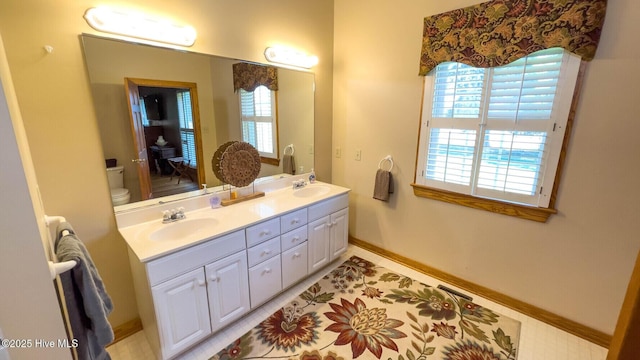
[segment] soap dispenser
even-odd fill
[[[316,180],[316,176],[313,168],[312,167],[311,172],[309,176],[309,183],[315,183]]]

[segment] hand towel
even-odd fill
[[[379,200],[384,201],[388,201],[390,196],[389,195],[394,192],[393,180],[391,172],[386,170],[378,169],[376,173],[373,198]]]
[[[295,173],[295,161],[293,155],[288,154],[284,154],[283,157],[283,172],[289,174],[294,175]]]
[[[73,338],[78,340],[77,354],[79,360],[89,359],[94,360],[107,360],[111,359],[105,347],[114,340],[114,334],[111,326],[107,319],[108,314],[113,310],[113,304],[105,289],[103,282],[84,244],[77,238],[73,229],[70,224],[65,222],[58,225],[55,246],[55,251],[59,261],[67,261],[74,260],[78,263],[74,268],[60,275],[69,320],[73,334]],[[70,231],[67,235],[62,234],[64,230]]]

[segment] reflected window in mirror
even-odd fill
[[[186,90],[176,92],[178,108],[179,128],[183,158],[190,160],[190,166],[195,167],[197,163],[195,134],[194,129],[193,113],[191,103],[192,103],[190,91]]]
[[[277,97],[276,92],[271,90],[264,86],[259,86],[253,91],[247,91],[243,89],[238,90],[240,107],[242,140],[249,143],[255,147],[261,155],[263,163],[278,164],[278,158],[277,115],[276,107]]]

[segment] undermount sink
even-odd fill
[[[322,185],[307,185],[309,186],[299,189],[297,189],[293,191],[293,195],[297,197],[301,197],[305,198],[310,197],[322,195],[328,193],[330,189],[329,187]]]
[[[212,233],[218,222],[216,219],[210,218],[204,218],[188,219],[189,218],[166,224],[161,224],[157,230],[152,231],[149,235],[149,239],[153,241],[162,241],[179,239],[200,234]]]

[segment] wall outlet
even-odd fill
[[[357,161],[361,161],[362,155],[362,151],[359,149],[357,149],[355,153],[355,160]]]

